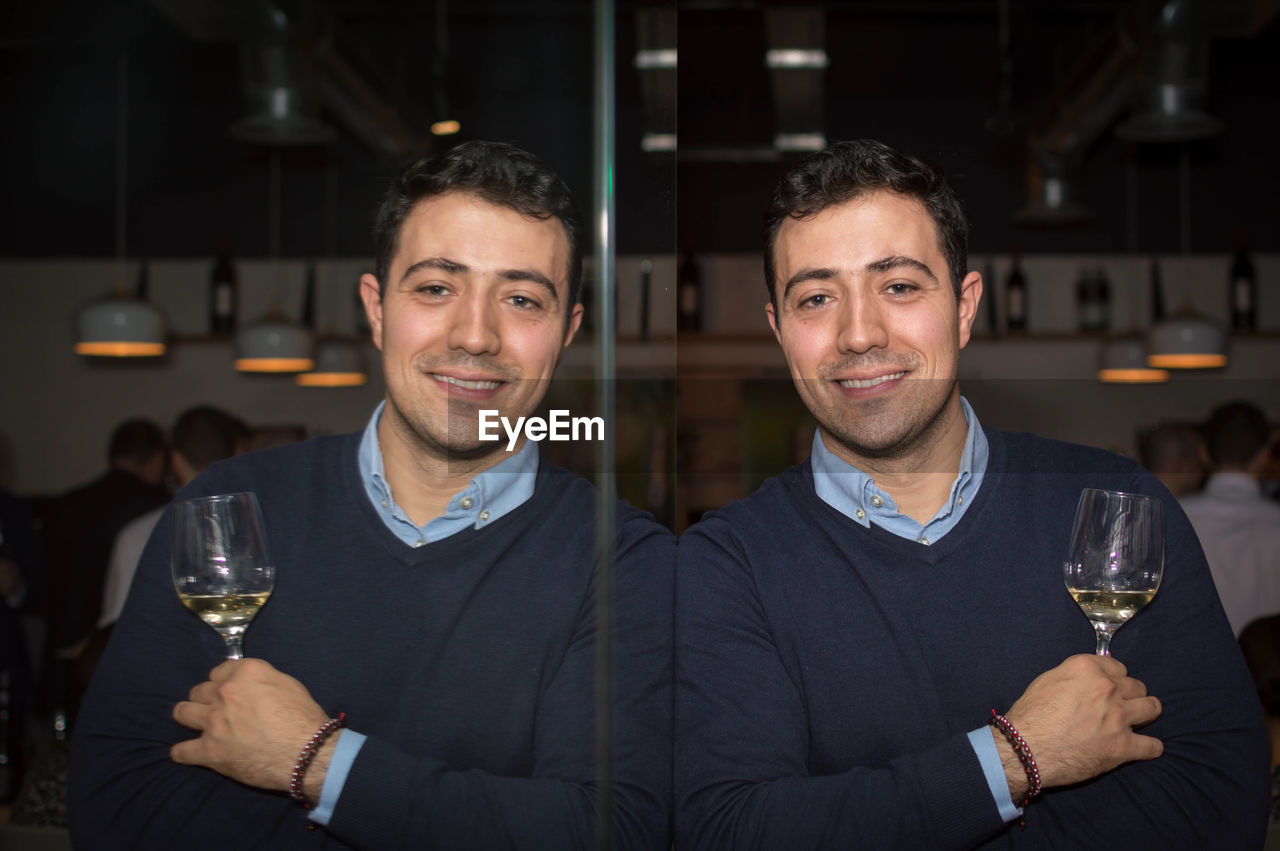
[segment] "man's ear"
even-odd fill
[[[374,344],[381,350],[382,340],[383,301],[379,283],[376,277],[366,273],[361,276],[359,286],[359,294],[364,307],[371,330]]]
[[[972,270],[962,281],[957,305],[959,338],[959,348],[964,348],[970,340],[972,326],[975,319],[983,291],[983,282],[980,273]]]
[[[771,301],[765,305],[765,310],[770,326],[776,338],[780,345],[782,344],[775,307]]]
[[[566,324],[565,333],[562,343],[562,349],[567,347],[571,343],[580,327],[584,312],[584,307],[581,302],[573,304]]]

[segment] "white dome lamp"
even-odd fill
[[[365,385],[368,379],[363,352],[358,344],[353,340],[337,337],[325,337],[318,342],[316,348],[314,370],[297,375],[294,380],[297,385],[305,387],[352,387]]]
[[[288,321],[279,307],[273,307],[263,319],[238,331],[235,338],[235,369],[242,372],[269,373],[298,373],[312,369],[315,363],[312,353],[313,347],[313,336],[310,330]]]
[[[1168,382],[1170,374],[1167,370],[1150,366],[1147,359],[1147,347],[1142,337],[1136,334],[1129,334],[1109,341],[1103,346],[1097,378],[1104,383],[1123,383],[1127,384]]]
[[[1225,367],[1228,361],[1226,334],[1222,328],[1196,312],[1189,304],[1184,302],[1170,319],[1155,324],[1148,332],[1147,340],[1149,352],[1147,362],[1152,367],[1171,369],[1199,369]]]

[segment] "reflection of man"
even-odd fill
[[[1092,449],[982,428],[956,385],[958,352],[967,342],[983,286],[978,273],[966,273],[966,222],[951,189],[938,172],[877,142],[842,143],[803,162],[782,180],[767,219],[768,315],[802,398],[820,423],[809,461],[769,481],[753,497],[710,514],[680,540],[677,627],[677,842],[692,847],[828,848],[849,847],[1258,847],[1266,810],[1265,744],[1251,683],[1221,612],[1193,532],[1169,494],[1132,461]],[[1082,655],[1094,647],[1093,629],[1064,589],[1061,564],[1079,495],[1085,485],[1158,494],[1165,500],[1167,569],[1159,597],[1116,635],[1113,658]],[[1024,812],[1026,831],[1007,831]],[[1002,730],[984,724],[1003,712]]]
[[[234,455],[243,426],[227,413],[212,407],[201,406],[184,411],[175,422],[171,436],[170,467],[180,486],[185,486],[213,463]],[[121,529],[112,548],[104,589],[102,606],[97,625],[101,630],[112,626],[118,618],[129,586],[146,544],[165,508],[159,507],[138,517]]]
[[[1217,590],[1234,632],[1239,635],[1250,622],[1259,617],[1280,613],[1280,506],[1263,496],[1260,480],[1270,457],[1269,439],[1270,431],[1265,414],[1253,404],[1238,402],[1217,407],[1202,428],[1203,441],[1213,468],[1202,492],[1185,497],[1183,505],[1205,551]]]
[[[180,607],[168,575],[166,522],[158,526],[94,683],[73,753],[73,837],[133,847],[288,847],[304,845],[581,848],[593,845],[596,774],[594,727],[594,492],[587,482],[539,461],[535,444],[522,442],[515,452],[478,440],[478,409],[491,407],[511,419],[532,413],[579,322],[580,234],[565,185],[532,156],[504,144],[469,143],[411,167],[390,190],[377,225],[377,274],[362,277],[361,292],[382,358],[388,394],[364,432],[256,452],[216,465],[183,494],[256,490],[278,571],[275,592],[246,634],[246,660],[221,663],[222,639]],[[664,846],[670,765],[671,537],[647,516],[620,506],[616,523],[614,830],[621,846]],[[312,811],[285,796],[306,743],[322,743],[293,789]],[[349,727],[325,738],[316,734],[342,711]]]

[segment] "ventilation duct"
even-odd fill
[[[826,147],[825,126],[825,74],[829,61],[825,49],[825,16],[820,9],[768,9],[765,14],[766,36],[768,49],[765,57],[770,79],[774,107],[775,127],[774,148],[780,151],[816,151]]]
[[[1222,124],[1202,110],[1207,98],[1209,41],[1200,11],[1191,0],[1170,0],[1162,8],[1155,25],[1139,91],[1137,113],[1120,124],[1116,134],[1127,140],[1138,142],[1186,142],[1210,137],[1220,132]]]
[[[310,145],[327,143],[333,139],[333,130],[318,118],[319,101],[317,75],[300,27],[272,2],[260,2],[252,7],[251,39],[242,49],[242,72],[249,113],[228,128],[229,135],[241,141],[272,146]]]
[[[643,151],[675,151],[677,144],[676,102],[678,58],[676,32],[676,14],[674,9],[639,9],[636,13],[637,35],[637,50],[634,63],[639,75],[643,109],[643,134],[641,144]]]

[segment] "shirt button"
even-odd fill
[[[490,514],[488,510],[482,510],[479,515],[480,520],[485,521],[489,520]]]
[[[855,513],[856,518],[860,520],[865,518],[865,512],[862,508],[858,508]]]
[[[475,501],[470,497],[464,497],[461,501],[461,507],[466,510],[471,509]]]
[[[413,545],[415,548],[419,548],[425,545],[425,540],[420,539],[415,541]]]
[[[919,538],[919,543],[923,545],[928,546],[931,544],[930,540],[926,537]]]
[[[382,500],[381,504],[384,508],[388,507],[388,504],[386,500]]]
[[[958,496],[956,501],[958,506],[963,504],[963,498],[962,496]]]
[[[871,504],[876,508],[879,508],[883,506],[883,499],[878,495],[873,495],[870,500]]]

